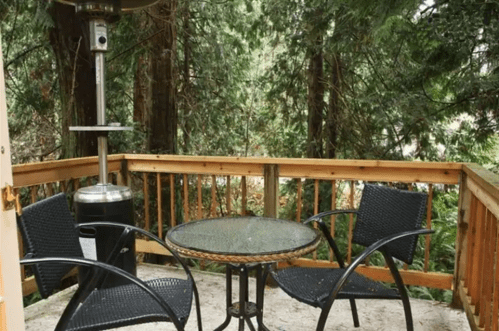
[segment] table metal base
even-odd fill
[[[220,331],[225,329],[229,324],[232,317],[239,319],[239,331],[243,331],[246,323],[251,331],[270,331],[263,323],[263,308],[265,281],[268,273],[268,265],[258,264],[254,266],[240,265],[236,266],[230,265],[226,265],[226,302],[227,306],[226,315],[226,320],[214,331]],[[257,282],[256,287],[256,303],[249,302],[248,289],[248,269],[256,268],[256,278]],[[239,270],[240,279],[240,285],[239,302],[232,303],[232,270]],[[250,318],[256,316],[258,329],[255,328]]]

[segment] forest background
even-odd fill
[[[106,55],[107,121],[135,127],[133,132],[110,134],[109,153],[160,153],[194,155],[249,156],[477,162],[494,171],[499,172],[499,2],[490,0],[206,0],[160,0],[155,6],[129,14],[109,26],[109,50]],[[93,55],[90,51],[88,23],[76,15],[73,7],[44,0],[1,0],[0,5],[3,56],[13,163],[20,163],[97,155],[97,139],[91,133],[70,133],[69,126],[96,125],[95,76]],[[435,244],[441,243],[445,257],[431,269],[452,272],[457,194],[447,189],[435,195],[434,222],[436,228],[442,219],[441,235],[433,235]]]
[[[125,16],[110,26],[107,59],[107,120],[135,127],[134,133],[111,135],[110,150],[116,152],[291,157],[305,157],[477,162],[497,169],[497,138],[499,109],[499,4],[495,1],[455,0],[426,3],[422,1],[366,0],[259,1],[241,0],[223,1],[163,0],[154,6]],[[15,163],[96,155],[95,138],[68,132],[69,125],[95,125],[95,77],[88,37],[88,24],[75,15],[73,7],[43,0],[2,0],[0,15],[2,29],[9,121]]]

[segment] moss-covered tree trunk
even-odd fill
[[[153,24],[154,28],[160,32],[153,39],[151,45],[152,77],[152,97],[153,101],[152,105],[151,124],[149,139],[149,144],[151,152],[161,153],[176,154],[177,150],[177,116],[176,93],[177,86],[175,61],[176,57],[176,26],[175,22],[176,14],[176,0],[162,0],[151,9]]]
[[[182,11],[183,23],[183,30],[182,32],[184,61],[182,70],[183,72],[183,77],[181,97],[180,101],[183,106],[182,123],[181,122],[183,140],[182,144],[184,153],[189,152],[190,138],[192,129],[191,124],[191,115],[194,100],[191,96],[191,84],[190,80],[191,52],[190,37],[191,39],[190,16],[190,4],[188,0],[183,3],[184,7]]]
[[[308,74],[309,83],[308,90],[308,135],[307,158],[319,158],[323,157],[322,135],[323,123],[324,97],[323,57],[322,44],[322,38],[318,37],[314,46],[310,51]]]
[[[74,7],[55,3],[49,12],[54,22],[54,26],[50,32],[50,41],[55,57],[61,93],[61,106],[62,158],[97,155],[97,137],[95,133],[88,132],[74,133],[69,132],[69,126],[91,126],[96,125],[96,90],[94,58],[90,50],[89,39],[89,30],[88,23],[78,17],[75,13]]]
[[[152,102],[152,91],[151,68],[151,60],[150,55],[146,54],[139,57],[134,79],[134,111],[133,118],[135,123],[140,127],[141,131],[148,133],[150,130],[151,124]],[[149,139],[147,139],[142,147],[150,151]]]
[[[326,124],[326,130],[327,134],[326,143],[326,158],[334,158],[336,157],[338,142],[338,135],[342,109],[340,100],[341,96],[341,81],[342,77],[341,64],[341,53],[336,52],[331,55],[330,60],[331,68],[329,88],[329,101]]]

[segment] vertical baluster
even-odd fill
[[[32,186],[30,190],[31,196],[31,203],[35,203],[37,200],[37,194],[38,186],[36,185],[34,186]]]
[[[490,315],[491,324],[490,329],[486,327],[486,330],[498,331],[499,325],[499,317],[498,319],[499,313],[499,231],[497,223],[498,222],[497,218],[493,215],[492,220],[496,229],[495,242],[495,246],[491,249],[494,249],[494,255],[495,260],[494,262],[495,266],[494,271],[495,272],[494,277],[494,287],[492,301],[492,311]]]
[[[24,256],[24,251],[23,247],[24,247],[21,233],[18,228],[17,232],[18,238],[18,245],[19,257],[22,259]],[[25,272],[25,266],[20,266],[21,272],[21,281],[24,281],[26,277]],[[20,189],[16,188],[14,190],[14,195],[19,195],[19,190]]]
[[[202,211],[202,175],[198,175],[197,178],[197,213],[198,213],[197,217],[198,219],[202,219],[203,218]]]
[[[242,176],[241,181],[242,200],[241,205],[242,210],[241,213],[243,216],[246,215],[247,205],[247,185],[246,176]]]
[[[482,274],[483,279],[481,294],[481,306],[482,308],[479,320],[479,326],[483,327],[487,324],[487,330],[490,330],[490,317],[493,288],[493,267],[495,242],[497,226],[494,224],[491,213],[487,211],[486,224],[486,234],[484,252],[484,256],[482,266]]]
[[[60,192],[62,192],[66,193],[67,185],[66,186],[66,181],[64,180],[60,181],[59,184]]]
[[[370,261],[371,255],[367,257],[366,257],[364,261],[364,263],[367,267],[368,266],[370,265]],[[388,265],[385,260],[384,265],[385,266],[383,267],[388,268]],[[366,181],[365,180],[364,184],[370,183]]]
[[[123,169],[117,173],[116,176],[116,184],[120,186],[124,186],[125,184],[124,172]]]
[[[210,213],[211,217],[215,217],[216,215],[216,176],[212,174],[211,196],[211,206]]]
[[[161,174],[157,172],[157,199],[158,227],[158,237],[163,240],[163,228],[162,207],[162,189]]]
[[[314,215],[319,213],[319,205],[318,207],[319,201],[319,181],[320,180],[316,179],[314,181]],[[313,253],[313,259],[316,260],[317,258],[317,251],[316,249]],[[317,229],[317,224],[318,223],[314,222],[314,228]]]
[[[198,215],[198,219],[202,219],[202,176],[200,175],[198,175],[197,186],[197,193]],[[200,260],[200,270],[205,270],[206,268],[206,260],[202,259],[204,260]]]
[[[432,221],[432,215],[433,185],[429,183],[428,189],[428,193],[427,210],[426,225],[427,229],[431,229]],[[431,240],[431,236],[427,235],[426,237],[425,235],[425,253],[424,268],[424,272],[427,272],[429,267],[430,246]]]
[[[231,177],[229,176],[227,176],[226,193],[226,200],[227,212],[227,216],[230,216],[231,214]]]
[[[474,265],[474,258],[473,260],[476,227],[477,219],[477,211],[478,201],[476,197],[472,195],[470,208],[469,215],[469,221],[467,237],[467,247],[466,264],[466,268],[465,287],[468,287],[468,293],[471,285],[472,287],[472,272]]]
[[[352,246],[353,226],[353,222],[354,218],[353,214],[350,214],[349,217],[350,218],[349,223],[348,243],[347,254],[347,262],[349,263],[351,262],[352,252]],[[355,188],[355,182],[351,180],[350,185],[350,192],[349,205],[350,209],[354,209]]]
[[[185,174],[183,175],[183,179],[184,199],[184,222],[189,222],[190,218],[189,217],[189,199],[188,180],[188,176],[189,175]]]
[[[297,216],[297,222],[300,222],[301,220],[302,206],[302,182],[301,178],[297,178],[297,202],[296,200],[297,208],[297,213],[296,218]]]
[[[150,224],[149,203],[149,192],[148,177],[148,173],[143,173],[143,184],[144,204],[144,208],[145,226],[145,230],[148,231],[150,230]]]
[[[35,185],[30,187],[30,203],[34,203],[37,202],[37,193],[38,187],[39,186]],[[24,258],[24,251],[23,246],[24,248],[23,239],[20,231],[18,229],[18,236],[19,248],[20,258]],[[25,265],[21,266],[21,276],[23,282],[26,277],[25,272]]]
[[[77,177],[76,179],[73,179],[72,181],[75,193],[80,187],[80,181]]]
[[[413,185],[414,184],[410,183],[408,185],[408,191],[411,191],[412,193],[413,189]],[[408,264],[406,263],[403,264],[403,269],[406,270],[408,270]]]
[[[48,183],[46,184],[47,192],[47,197],[50,197],[54,195],[53,185],[52,183]]]
[[[475,314],[477,317],[481,310],[479,298],[482,281],[481,274],[481,268],[483,261],[483,242],[485,226],[484,222],[485,212],[486,212],[485,207],[482,202],[479,201],[477,206],[476,229],[476,234],[473,257],[475,259],[474,266],[472,272],[470,288],[471,304],[475,306]]]
[[[20,231],[19,230],[17,231],[18,237],[18,241],[19,257],[22,259],[24,256],[24,248],[22,236]],[[21,280],[22,282],[26,279],[25,266],[23,265],[20,266],[21,272]]]
[[[331,210],[336,210],[337,200],[336,194],[337,196],[336,180],[331,180]],[[336,215],[331,215],[330,220],[330,232],[332,237],[334,238],[335,236],[335,227]],[[331,263],[334,259],[334,255],[332,250],[330,247],[329,258]]]
[[[86,185],[87,187],[92,185],[92,179],[91,177],[87,177],[86,180]]]
[[[172,227],[176,226],[175,207],[175,178],[174,174],[170,173],[169,175],[170,185],[170,209],[171,223],[171,227]]]
[[[128,187],[131,188],[132,186],[132,172],[127,170],[126,174],[127,178],[127,181],[126,182]]]

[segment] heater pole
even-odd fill
[[[105,58],[104,54],[107,50],[107,25],[105,19],[90,19],[90,26],[91,51],[94,52],[95,58],[96,87],[97,105],[97,126],[106,126],[105,109],[106,104],[105,91]],[[108,173],[107,157],[108,153],[107,140],[107,132],[103,132],[98,138],[99,179],[99,184],[107,185]]]

